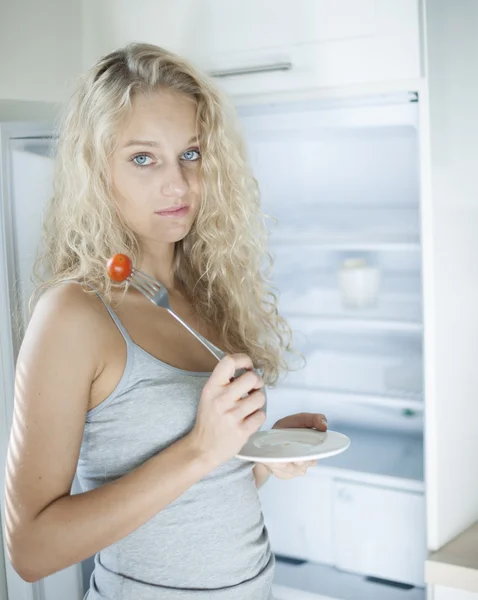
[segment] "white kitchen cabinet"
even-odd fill
[[[426,557],[425,532],[425,503],[423,495],[411,492],[360,484],[337,479],[334,484],[333,519],[335,564],[339,569],[393,581],[398,581],[419,586],[424,586],[423,566]]]
[[[131,41],[143,41],[158,44],[186,56],[206,71],[219,74],[222,88],[234,96],[327,88],[375,82],[386,82],[420,78],[421,74],[418,0],[254,0],[174,0],[145,0],[140,11],[127,0],[105,0],[99,10],[95,0],[83,0],[85,33],[84,59],[86,67],[104,53]]]
[[[474,593],[469,591],[446,587],[444,586],[433,586],[433,600],[478,600],[478,593]]]
[[[307,477],[288,481],[271,478],[261,490],[260,494],[273,551],[277,554],[326,564],[333,564],[332,550],[332,478],[316,471]]]
[[[437,551],[428,555],[425,565],[425,579],[431,589],[435,590],[431,600],[478,600],[478,519],[475,523]]]

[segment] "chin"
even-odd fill
[[[175,243],[180,241],[184,239],[188,235],[191,230],[191,225],[174,227],[169,230],[161,234],[154,236],[159,240],[164,241],[168,243]]]

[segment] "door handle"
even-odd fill
[[[288,62],[276,62],[278,63],[267,64],[245,67],[241,67],[222,70],[218,70],[210,72],[211,77],[222,78],[254,74],[291,70],[293,67],[292,63]]]

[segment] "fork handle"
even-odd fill
[[[227,354],[217,348],[203,336],[197,332],[174,312],[170,309],[167,311],[190,332],[199,342],[203,344],[215,358],[219,361],[223,359]]]
[[[198,341],[204,345],[215,358],[219,361],[223,359],[227,354],[216,347],[203,336],[197,332],[186,322],[182,319],[171,309],[167,309],[169,313],[189,331]],[[237,379],[240,375],[244,374],[248,371],[245,369],[240,369],[235,372],[234,376],[231,380]],[[247,398],[249,394],[247,394],[242,398]]]

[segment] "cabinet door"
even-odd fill
[[[125,0],[104,0],[99,8],[95,0],[84,0],[84,57],[88,65],[103,53],[135,40],[158,44],[184,55],[207,72],[222,72],[220,82],[226,91],[235,96],[289,91],[363,83],[415,78],[420,76],[418,0],[284,0],[174,0],[143,0],[140,12],[135,5]],[[248,69],[260,69],[255,74],[247,74]],[[275,71],[281,65],[286,69]],[[245,73],[234,75],[237,70]]]
[[[332,559],[331,506],[331,478],[310,472],[306,477],[287,481],[271,478],[260,491],[266,526],[268,530],[273,551],[278,554],[331,565]]]
[[[267,11],[259,13],[258,6],[263,7],[270,3],[249,1],[237,3],[235,10],[228,13],[234,20],[227,22],[226,3],[220,3],[225,14],[219,15],[217,2],[210,0],[214,17],[209,23],[209,51],[198,58],[198,64],[207,70],[222,73],[221,84],[227,92],[235,96],[289,91],[415,78],[420,77],[419,28],[417,0],[300,0],[296,2],[283,1],[276,4]],[[264,67],[264,72],[237,76],[233,75],[236,70]],[[277,66],[289,64],[289,70],[273,71]]]
[[[441,586],[433,586],[433,600],[478,600],[478,593],[475,593],[464,590],[460,590],[452,588]]]
[[[425,521],[425,505],[423,495],[411,492],[406,492],[338,480],[334,481],[334,519],[335,565],[343,570],[400,582],[424,586],[424,563],[426,556]]]
[[[259,0],[174,0],[143,0],[141,12],[125,0],[104,0],[100,6],[93,0],[84,0],[86,30],[85,34],[87,45],[102,43],[104,49],[105,45],[121,45],[133,40],[153,42],[178,52],[183,52],[207,68],[224,54],[228,56],[243,52],[258,52],[271,48],[287,48],[292,45],[306,44],[371,35],[375,34],[375,0]]]

